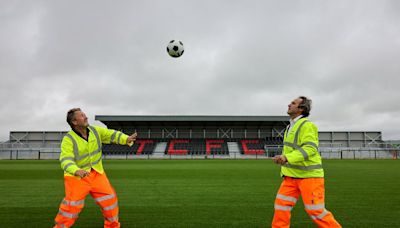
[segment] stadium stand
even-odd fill
[[[132,147],[117,145],[103,145],[103,152],[106,159],[128,159],[137,158],[149,159],[153,158],[157,159],[190,158],[229,158],[233,159],[240,158],[268,158],[281,153],[283,145],[282,140],[285,129],[289,122],[287,116],[103,116],[95,116],[96,121],[100,121],[110,129],[116,129],[127,134],[138,133],[138,139]],[[397,142],[383,142],[381,131],[319,131],[319,151],[324,158],[337,158],[341,159],[350,158],[397,158],[400,148]],[[67,131],[11,131],[9,140],[0,144],[0,159],[59,159],[60,144]]]

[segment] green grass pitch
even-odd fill
[[[114,160],[103,161],[109,178],[119,197],[120,221],[123,227],[202,227],[269,227],[272,220],[274,199],[281,180],[279,176],[279,167],[268,160]],[[324,160],[326,193],[326,208],[334,213],[337,220],[345,227],[400,227],[400,160]],[[51,227],[59,205],[64,195],[63,176],[58,161],[33,161],[29,160],[11,161],[1,160],[0,165],[0,227]],[[102,216],[99,208],[88,195],[83,211],[74,227],[102,227]],[[292,227],[315,227],[305,211],[301,199],[292,212]]]

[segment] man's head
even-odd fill
[[[71,127],[72,129],[79,128],[84,128],[88,127],[88,118],[87,118],[85,113],[80,110],[82,109],[78,108],[74,108],[70,110],[69,110],[67,114],[67,122]]]
[[[292,119],[298,117],[296,116],[302,115],[305,117],[309,116],[311,109],[312,100],[304,96],[300,96],[292,101],[288,106],[288,110],[287,113]]]

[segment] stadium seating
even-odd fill
[[[115,154],[122,155],[127,155],[125,154],[132,155],[145,155],[152,154],[154,150],[157,143],[157,140],[149,139],[138,139],[135,144],[134,143],[132,147],[130,147],[123,145],[107,144],[103,145],[103,154],[108,155],[117,155]]]
[[[229,152],[226,140],[222,139],[172,139],[168,141],[168,145],[165,154],[172,155],[228,155]]]
[[[167,143],[164,152],[165,155],[229,155],[228,142],[232,142],[237,143],[241,154],[246,155],[262,155],[267,153],[271,155],[279,153],[276,147],[282,145],[282,138],[272,137],[264,139],[138,139],[132,147],[128,147],[123,145],[103,145],[103,153],[106,155],[149,155],[153,154],[157,144],[161,142]]]

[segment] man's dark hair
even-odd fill
[[[305,117],[308,117],[310,114],[312,102],[312,100],[304,96],[299,96],[300,99],[302,99],[302,101],[299,105],[298,108],[300,108],[304,111],[302,111],[302,115]]]
[[[71,127],[72,129],[73,127],[72,120],[73,122],[75,115],[76,110],[77,111],[81,111],[81,109],[79,108],[72,108],[74,109],[70,109],[67,114],[67,119],[66,117],[67,122]]]

